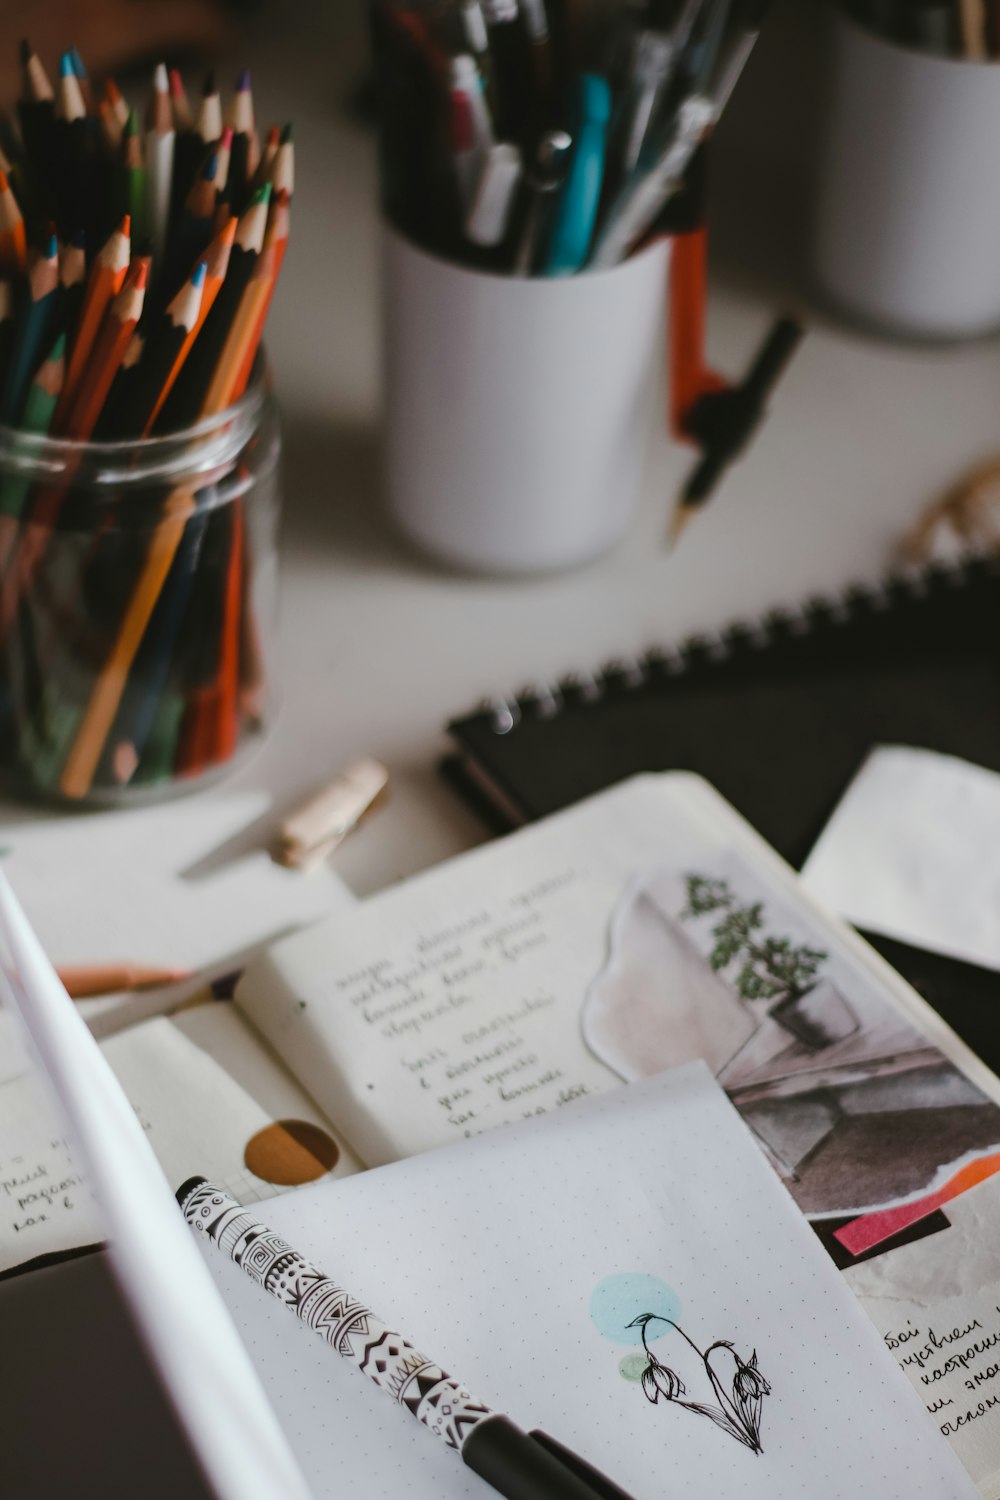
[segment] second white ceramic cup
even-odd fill
[[[817,177],[818,198],[813,247],[814,269],[821,291],[856,320],[890,333],[924,338],[961,338],[1000,327],[1000,65],[995,61],[970,61],[911,50],[880,38],[837,11],[830,13],[831,92]]]

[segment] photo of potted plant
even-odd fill
[[[846,1039],[858,1029],[858,1019],[836,986],[819,974],[826,952],[764,930],[765,916],[763,902],[742,903],[726,880],[689,873],[685,878],[687,902],[680,914],[682,921],[721,914],[710,930],[714,943],[707,955],[712,971],[725,974],[742,998],[749,1002],[766,1002],[766,1013],[808,1049],[817,1051]]]

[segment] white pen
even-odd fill
[[[468,54],[459,54],[450,60],[450,134],[451,152],[463,210],[467,211],[472,203],[494,141],[492,125],[481,77],[474,58]]]

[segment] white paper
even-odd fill
[[[832,815],[803,869],[802,880],[813,895],[860,927],[922,948],[1000,970],[1000,776],[968,762],[922,749],[892,746],[874,749]]]
[[[537,1120],[325,1187],[306,1188],[262,1207],[264,1221],[489,1404],[527,1430],[537,1426],[584,1455],[638,1500],[661,1500],[665,1494],[777,1500],[969,1500],[975,1489],[900,1375],[887,1351],[706,1070],[699,1063]],[[373,1500],[487,1496],[490,1491],[447,1449],[209,1243],[203,1250],[318,1499],[354,1494]],[[772,1392],[761,1400],[759,1455],[708,1420],[662,1398],[655,1406],[618,1367],[641,1346],[628,1342],[632,1292],[601,1321],[613,1338],[597,1328],[590,1307],[598,1284],[632,1272],[667,1284],[677,1300],[675,1320],[701,1349],[726,1339],[746,1361],[754,1351]],[[691,1399],[700,1398],[698,1365],[678,1334],[666,1327],[650,1346],[662,1363],[686,1373]],[[642,1286],[633,1312],[649,1311]]]
[[[276,1119],[304,1120],[328,1131],[341,1153],[332,1175],[345,1176],[359,1169],[357,1159],[246,1021],[230,1004],[217,1003],[142,1023],[102,1042],[101,1049],[126,1095],[168,1181],[178,1185],[196,1173],[207,1176],[244,1202],[268,1198],[287,1189],[269,1183],[247,1169],[244,1156],[248,1140]],[[103,1220],[63,1133],[59,1119],[33,1071],[0,1087],[0,1271],[46,1256],[100,1243],[106,1235]]]
[[[328,867],[307,874],[278,867],[263,846],[264,834],[252,835],[253,825],[266,816],[270,803],[265,793],[208,793],[147,808],[42,819],[0,827],[3,868],[53,964],[127,963],[197,970],[202,979],[152,994],[104,997],[82,1003],[82,1012],[98,1035],[166,1010],[205,978],[234,970],[267,944],[354,902],[348,890]]]
[[[943,1206],[950,1227],[876,1257],[846,1272],[847,1279],[932,1417],[977,1482],[984,1500],[996,1500],[1000,1493],[1000,1464],[996,1461],[1000,1439],[1000,1179],[992,1177]]]
[[[309,1492],[230,1320],[196,1252],[168,1185],[122,1088],[57,977],[5,879],[0,874],[0,926],[7,954],[2,973],[5,996],[21,1017],[105,1219],[115,1272],[171,1399],[218,1500],[309,1500]]]

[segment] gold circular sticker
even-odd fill
[[[316,1180],[332,1170],[338,1162],[340,1153],[338,1146],[328,1133],[320,1127],[298,1120],[282,1120],[270,1124],[255,1134],[247,1143],[244,1155],[245,1166],[255,1175],[275,1185],[295,1186]]]

